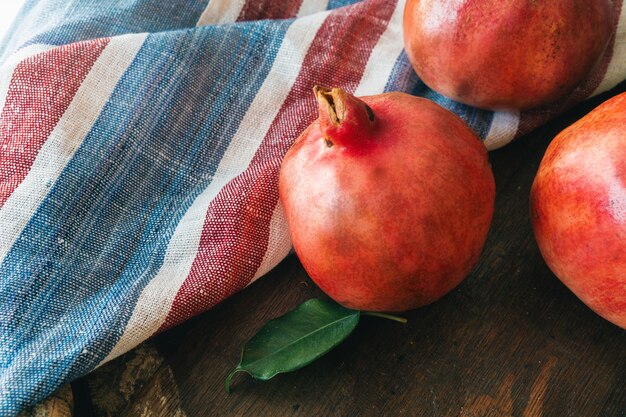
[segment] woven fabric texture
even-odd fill
[[[571,95],[547,109],[533,112],[489,112],[458,104],[431,91],[417,77],[407,61],[402,42],[403,0],[108,0],[29,0],[0,48],[0,416],[12,415],[44,398],[62,384],[80,376],[156,334],[206,310],[263,276],[289,253],[291,244],[276,190],[281,159],[300,132],[317,116],[312,85],[340,86],[361,96],[396,90],[430,98],[461,116],[491,149],[499,148],[590,96],[609,89],[626,78],[626,19],[621,0],[616,0],[615,35],[599,66]]]

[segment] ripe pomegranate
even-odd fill
[[[420,78],[431,88],[455,100],[478,107],[492,109],[515,109],[522,110],[542,106],[557,100],[573,90],[593,69],[607,46],[614,27],[613,6],[612,0],[555,0],[547,1],[523,0],[407,0],[404,16],[404,39],[408,57]]]
[[[626,330],[626,92],[604,103],[562,132],[551,142],[542,161],[531,189],[530,201],[533,227],[538,245],[548,266],[580,299],[601,316]]]
[[[319,105],[319,118],[304,131],[286,155],[280,171],[279,189],[295,250],[308,274],[330,297],[349,308],[374,311],[403,311],[428,304],[438,299],[459,284],[475,265],[485,241],[493,213],[495,184],[484,145],[460,118],[431,101],[401,93],[388,93],[359,99],[338,88],[331,89],[316,87],[314,91]]]

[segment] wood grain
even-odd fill
[[[237,364],[242,346],[265,322],[288,311],[308,298],[324,296],[306,275],[295,256],[289,257],[267,276],[213,310],[153,339],[164,362],[121,414],[128,416],[419,416],[626,417],[626,332],[600,318],[579,301],[547,268],[534,241],[528,214],[528,195],[536,170],[550,140],[560,131],[601,102],[607,95],[587,102],[514,144],[490,154],[497,185],[496,213],[484,252],[475,270],[458,288],[435,304],[406,313],[409,323],[404,325],[365,316],[354,333],[338,348],[304,369],[261,383],[241,374],[235,378],[231,395],[224,393],[223,382],[229,370]],[[609,94],[626,90],[625,83]]]
[[[22,410],[18,415],[18,417],[72,417],[73,413],[73,407],[74,403],[72,390],[70,385],[66,384],[60,388],[46,399],[30,409]]]

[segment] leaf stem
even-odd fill
[[[232,370],[228,375],[225,381],[224,386],[225,390],[227,394],[230,394],[230,387],[231,381],[235,374],[238,372],[242,371],[242,369],[238,366]]]
[[[397,316],[384,313],[376,312],[372,312],[366,311],[360,313],[363,315],[382,318],[383,318],[401,323],[406,324],[408,320],[405,318]]]

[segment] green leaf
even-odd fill
[[[360,317],[360,311],[345,308],[331,301],[325,301],[317,299],[311,299],[302,304],[294,310],[280,317],[269,322],[245,345],[240,363],[227,377],[225,384],[226,391],[230,393],[230,384],[234,375],[239,372],[245,372],[257,379],[267,380],[280,373],[294,371],[310,363],[329,351],[341,342],[355,329]]]

